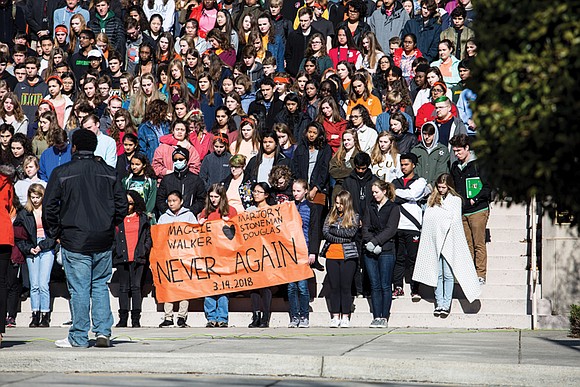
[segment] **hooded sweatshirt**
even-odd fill
[[[21,107],[29,122],[35,121],[35,115],[40,102],[48,92],[47,84],[43,81],[41,77],[37,77],[36,83],[32,84],[26,78],[24,81],[17,84],[14,92],[18,96]]]
[[[183,222],[195,224],[199,224],[195,216],[189,209],[183,207],[176,213],[178,214],[173,213],[169,208],[161,215],[159,219],[158,224],[166,224],[179,222]]]
[[[443,173],[449,173],[449,160],[450,156],[447,147],[439,143],[439,131],[437,125],[433,122],[428,122],[434,125],[435,131],[432,144],[429,146],[426,145],[424,138],[422,138],[421,143],[412,148],[411,152],[415,154],[418,158],[418,163],[416,164],[415,173],[417,176],[422,177],[430,184],[434,185],[435,180]]]

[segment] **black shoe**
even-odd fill
[[[39,327],[48,328],[50,325],[50,312],[46,312],[48,313],[42,313],[41,316],[41,320],[39,324]]]
[[[448,316],[450,313],[450,309],[446,309],[442,308],[440,311],[440,317],[444,318],[448,317]]]
[[[208,321],[206,325],[206,328],[214,328],[218,326],[218,323],[215,321]]]
[[[32,320],[29,325],[30,328],[40,327],[40,312],[33,312],[32,315]]]
[[[320,271],[325,271],[325,269],[323,265],[317,260],[311,265],[311,268]]]
[[[259,312],[253,312],[252,322],[248,325],[248,328],[256,328],[260,326],[261,318],[261,313]]]
[[[228,327],[228,323],[229,322],[221,321],[217,323],[217,327],[220,328],[226,328]]]
[[[128,317],[128,310],[122,309],[121,309],[117,312],[119,312],[119,322],[114,326],[118,328],[124,327],[127,327]]]
[[[186,319],[181,317],[180,316],[177,320],[177,326],[181,328],[185,328],[189,326],[186,323]]]
[[[131,322],[132,328],[139,328],[141,327],[140,320],[141,314],[141,310],[132,310],[131,313]]]
[[[173,320],[165,320],[160,324],[159,325],[160,328],[173,326],[174,324]]]
[[[262,328],[267,328],[269,327],[270,313],[268,313],[264,312],[260,320],[260,324],[259,327]]]

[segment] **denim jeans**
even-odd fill
[[[383,252],[379,255],[376,255],[365,252],[365,263],[371,286],[371,299],[373,318],[389,318],[392,301],[392,290],[393,272],[396,260],[395,255],[391,253]]]
[[[110,304],[109,291],[107,284],[112,275],[112,252],[82,253],[72,252],[62,248],[63,262],[67,279],[67,283],[71,297],[71,302],[73,323],[69,331],[68,339],[73,346],[88,347],[88,332],[91,326],[91,317],[93,322],[92,330],[95,335],[101,335],[110,336],[113,322],[113,317]]]
[[[307,319],[309,318],[309,304],[310,298],[308,286],[308,280],[303,280],[295,282],[288,283],[288,298],[291,318],[298,317],[303,317]]]
[[[228,308],[229,300],[227,295],[221,295],[217,296],[211,296],[205,297],[204,302],[204,309],[207,321],[218,322],[228,322]]]
[[[454,279],[452,271],[446,260],[441,256],[440,256],[438,265],[439,269],[438,278],[438,283],[435,292],[436,306],[442,308],[449,309],[451,305],[452,297],[454,286]]]
[[[49,286],[50,276],[54,260],[54,255],[52,250],[48,251],[43,251],[31,258],[27,257],[28,270],[30,285],[30,292],[31,308],[33,312],[50,312],[50,293]],[[45,238],[37,238],[37,244],[44,239]]]

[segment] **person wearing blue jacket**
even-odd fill
[[[436,13],[437,7],[435,0],[421,0],[421,14],[407,22],[404,27],[401,33],[401,37],[411,33],[417,37],[417,47],[428,61],[432,62],[438,59],[438,47],[442,30],[442,26]]]
[[[71,153],[71,146],[68,141],[66,131],[62,130],[54,133],[53,136],[52,141],[54,145],[45,150],[41,155],[39,163],[40,167],[39,172],[39,178],[44,181],[48,181],[52,172],[55,168],[71,161],[72,156]]]

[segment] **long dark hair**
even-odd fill
[[[271,138],[275,141],[276,147],[274,153],[274,165],[277,158],[278,158],[281,152],[280,151],[279,141],[277,136],[275,132],[271,130],[265,130],[260,137],[260,148],[256,156],[256,162],[253,171],[248,171],[255,175],[257,175],[259,167],[262,163],[264,151],[262,141],[266,138]]]
[[[315,121],[314,121],[309,124],[304,132],[303,139],[306,145],[310,145],[307,136],[307,132],[310,127],[316,128],[318,132],[318,136],[312,144],[316,150],[320,150],[325,147],[327,143],[325,131],[323,125]]]
[[[136,159],[140,161],[144,166],[143,170],[144,172],[144,176],[148,178],[154,179],[158,178],[157,177],[151,165],[147,156],[141,152],[137,152],[133,155],[132,159]]]
[[[130,190],[126,192],[128,196],[130,196],[133,201],[134,205],[133,210],[139,215],[140,215],[146,212],[146,206],[144,200],[138,192],[134,190]]]

